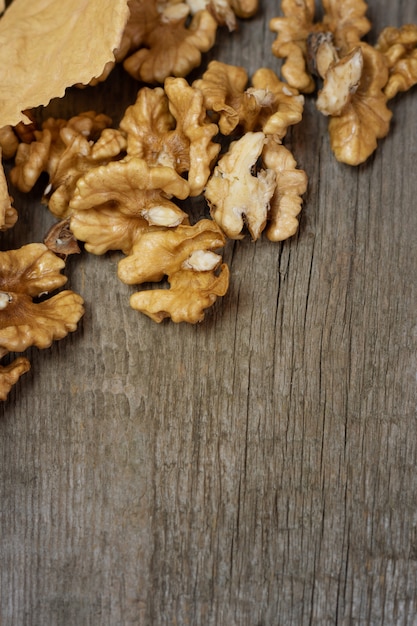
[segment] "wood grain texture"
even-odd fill
[[[32,366],[0,409],[0,578],[2,626],[415,626],[417,622],[417,210],[417,95],[415,89],[390,103],[394,116],[390,133],[367,163],[355,169],[336,162],[330,151],[325,119],[315,111],[313,100],[307,98],[303,122],[289,133],[287,143],[310,178],[298,234],[284,244],[246,240],[228,245],[225,256],[231,270],[231,288],[198,326],[156,324],[130,309],[127,301],[133,289],[117,281],[118,252],[100,258],[85,254],[71,259],[66,270],[70,287],[84,296],[87,310],[79,331],[44,351],[30,350]],[[261,66],[280,67],[270,51],[269,19],[279,13],[278,3],[262,1],[260,14],[232,35],[221,31],[215,49],[206,56],[244,66],[251,73]],[[138,86],[116,71],[105,86],[68,93],[66,100],[53,102],[45,113],[64,116],[90,107],[105,111],[117,121],[126,105],[134,100]],[[30,198],[14,193],[21,220],[1,242],[3,249],[41,239],[52,219],[33,193]],[[372,43],[383,26],[417,22],[417,3],[407,1],[369,0]]]

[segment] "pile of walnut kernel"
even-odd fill
[[[118,275],[124,283],[135,285],[168,279],[170,289],[145,290],[132,295],[130,305],[160,323],[166,316],[177,322],[197,323],[203,319],[205,309],[226,292],[230,274],[219,253],[227,239],[241,239],[246,227],[255,241],[266,227],[267,237],[276,242],[296,233],[302,193],[306,190],[306,174],[296,168],[295,160],[282,142],[288,127],[302,120],[303,98],[268,69],[257,70],[249,86],[245,69],[213,61],[201,78],[190,85],[183,77],[166,77],[163,86],[140,87],[135,103],[128,107],[118,127],[112,129],[110,118],[90,111],[68,120],[48,119],[35,134],[34,142],[19,145],[10,177],[15,187],[22,191],[29,191],[44,171],[50,176],[45,200],[51,212],[60,220],[69,219],[69,227],[76,239],[83,242],[88,253],[100,254],[119,249],[127,256],[119,262]],[[206,198],[213,219],[203,219],[191,226],[188,215],[179,207],[179,201],[202,195]],[[229,140],[229,148],[221,153],[220,137]]]
[[[312,93],[319,87],[316,103],[317,109],[329,118],[329,130],[331,146],[337,160],[354,166],[364,162],[377,148],[377,140],[387,135],[392,115],[386,104],[399,92],[408,90],[417,83],[417,25],[407,24],[399,28],[387,27],[380,33],[375,47],[361,40],[369,31],[372,25],[366,16],[367,4],[362,0],[322,0],[323,16],[321,20],[315,20],[315,0],[282,0],[281,7],[283,16],[271,19],[270,28],[278,35],[272,47],[273,54],[285,60],[281,69],[284,78],[302,93]]]
[[[214,45],[217,27],[236,28],[236,17],[249,18],[258,10],[258,0],[129,1],[130,17],[124,29],[114,63],[108,63],[94,83],[105,79],[117,61],[134,77],[148,85],[138,90],[136,102],[127,108],[117,129],[108,116],[88,110],[68,120],[48,118],[40,127],[23,125],[0,128],[0,144],[4,158],[15,159],[9,179],[18,190],[28,193],[45,171],[50,179],[43,199],[58,222],[43,242],[0,254],[0,359],[9,352],[21,352],[31,345],[43,348],[75,329],[84,309],[81,297],[67,290],[47,299],[36,298],[61,286],[67,279],[60,273],[67,255],[78,251],[76,240],[81,241],[88,252],[99,255],[118,249],[125,255],[117,267],[120,280],[133,286],[167,279],[170,287],[139,291],[131,296],[130,305],[159,323],[168,316],[175,322],[200,323],[206,309],[228,290],[229,271],[220,254],[228,239],[241,239],[248,232],[254,241],[264,232],[270,241],[282,241],[295,234],[307,177],[283,143],[289,127],[302,121],[304,95],[317,91],[317,110],[328,116],[331,145],[337,159],[354,166],[366,160],[389,129],[391,115],[386,102],[417,82],[417,25],[384,29],[374,47],[361,40],[370,28],[364,1],[339,2],[323,0],[323,19],[314,22],[314,0],[282,0],[283,17],[271,19],[270,29],[278,34],[271,52],[285,61],[281,69],[285,82],[269,68],[260,68],[250,79],[244,68],[212,61],[200,78],[189,84],[185,77],[201,63],[201,55]],[[28,360],[20,356],[12,364],[0,367],[0,399],[5,399],[11,387],[29,367]],[[17,219],[4,176],[0,176],[0,208],[1,230],[11,227]],[[204,197],[212,216],[191,224],[181,202],[197,196]]]

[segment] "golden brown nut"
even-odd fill
[[[344,108],[351,100],[355,94],[362,76],[363,66],[363,55],[361,46],[357,46],[347,55],[340,60],[332,63],[328,68],[324,80],[323,87],[319,93],[316,102],[316,106],[319,111],[325,115],[340,115]]]
[[[164,84],[165,91],[168,97],[170,111],[176,121],[176,133],[184,137],[187,143],[189,155],[188,181],[191,196],[199,195],[203,190],[211,171],[211,167],[220,150],[220,145],[211,141],[218,132],[217,124],[206,122],[206,112],[203,95],[201,92],[189,86],[185,79],[168,77]]]
[[[224,296],[227,291],[229,283],[229,271],[226,264],[222,264],[218,275],[212,272],[201,272],[190,270],[183,270],[169,277],[168,281],[170,285],[169,289],[149,290],[135,293],[130,298],[130,306],[134,309],[140,311],[148,316],[156,322],[160,322],[169,316],[175,323],[185,322],[194,324],[200,322],[204,319],[204,311],[215,303],[218,296]]]
[[[101,207],[108,207],[129,217],[139,217],[146,220],[149,224],[172,227],[177,225],[183,221],[186,215],[175,203],[170,200],[173,196],[177,198],[184,199],[188,196],[189,188],[187,181],[177,174],[172,168],[163,166],[150,167],[142,158],[128,157],[120,161],[115,161],[88,171],[83,177],[79,178],[70,205],[70,211],[74,214],[80,211],[92,209],[100,210]]]
[[[34,132],[34,141],[28,144],[24,143],[20,144],[16,155],[15,166],[11,172],[11,179],[14,185],[20,190],[26,192],[30,191],[43,171],[49,174],[51,187],[58,187],[59,168],[67,169],[68,161],[74,161],[74,140],[79,136],[78,149],[78,161],[87,155],[94,159],[97,149],[95,143],[92,147],[89,143],[98,140],[103,130],[111,124],[111,119],[107,116],[91,111],[87,111],[68,120],[49,118],[42,124],[42,129]]]
[[[282,7],[285,17],[272,19],[270,27],[278,33],[273,49],[275,54],[286,59],[282,71],[289,82],[300,89],[311,92],[314,88],[313,73],[324,80],[317,102],[317,108],[324,114],[330,116],[329,127],[331,145],[337,160],[352,165],[357,165],[365,161],[377,147],[377,140],[388,133],[391,114],[386,105],[388,98],[392,97],[401,89],[406,89],[417,81],[417,57],[414,53],[417,39],[417,28],[408,26],[403,29],[386,30],[375,49],[361,41],[361,37],[370,30],[370,22],[365,16],[367,6],[363,0],[348,0],[342,3],[337,0],[322,0],[324,12],[321,22],[314,22],[315,3],[310,0],[283,0]],[[401,59],[398,63],[393,59]]]
[[[37,125],[36,118],[34,113],[31,109],[27,109],[23,112],[27,118],[27,122],[20,121],[13,129],[19,141],[27,143],[31,143],[35,138],[35,130],[37,130]]]
[[[11,364],[4,366],[0,365],[0,401],[5,401],[12,387],[16,384],[20,377],[30,369],[30,364],[27,358],[23,357],[17,357]]]
[[[107,129],[112,136],[112,140],[108,141],[102,138],[94,145],[83,136],[69,129],[63,129],[63,134],[66,147],[59,160],[54,173],[50,180],[52,191],[48,201],[48,208],[54,215],[60,218],[66,217],[71,213],[70,202],[78,180],[87,172],[109,162],[123,150],[124,143],[120,134],[115,139],[114,134],[119,132],[115,130]]]
[[[49,196],[48,203],[48,208],[55,216],[62,219],[70,215],[70,209],[69,204],[73,194],[77,181],[84,173],[89,171],[93,166],[98,164],[94,162],[91,143],[82,135],[73,131],[65,133],[66,148],[62,153],[52,177],[50,177],[50,183],[47,191]]]
[[[224,135],[229,135],[238,127],[243,132],[262,130],[266,134],[272,134],[281,139],[285,136],[288,126],[300,122],[303,110],[304,98],[293,88],[282,82],[272,70],[265,68],[261,68],[253,75],[251,87],[247,87],[248,76],[244,68],[215,61],[211,61],[202,78],[195,81],[192,86],[202,91],[206,108],[216,113],[219,117],[218,122],[220,130]]]
[[[139,310],[158,322],[169,316],[175,322],[197,323],[203,319],[205,309],[213,304],[218,296],[224,295],[228,289],[229,275],[227,266],[221,263],[221,256],[214,251],[225,245],[225,236],[213,220],[202,219],[193,226],[181,225],[172,229],[155,229],[144,232],[135,243],[129,256],[119,262],[118,274],[120,279],[127,284],[141,284],[145,282],[157,282],[167,275],[170,289],[160,289],[148,290],[133,294],[130,301],[132,308]]]
[[[7,182],[1,161],[1,147],[0,149],[0,231],[6,230],[12,227],[17,220],[17,213],[12,204],[12,197],[9,195]]]
[[[248,81],[248,76],[246,70],[242,67],[226,64],[215,60],[210,62],[201,79],[197,79],[193,84],[194,88],[200,90],[203,94],[206,109],[213,111],[218,115],[218,125],[222,134],[227,135],[231,134],[238,125],[241,119],[240,112],[242,104],[243,94]]]
[[[141,284],[145,282],[157,282],[162,280],[165,275],[171,275],[182,269],[189,269],[188,262],[191,256],[197,251],[211,251],[221,248],[225,245],[225,236],[216,223],[208,219],[201,219],[194,225],[181,225],[175,228],[158,228],[144,232],[135,242],[129,255],[118,263],[118,277],[126,284]],[[218,265],[218,259],[215,265]]]
[[[235,13],[238,17],[246,19],[254,16],[258,9],[259,5],[259,0],[231,0],[231,5]]]
[[[15,164],[10,173],[10,178],[13,185],[22,192],[27,193],[33,188],[42,172],[46,170],[48,163],[49,154],[51,149],[52,134],[48,131],[38,133],[36,140],[30,144],[20,143],[17,150],[15,160]]]
[[[310,59],[311,50],[309,43],[310,39],[319,35],[326,35],[319,39],[320,43],[318,47],[312,46],[316,54],[320,48],[322,43],[325,47],[326,57],[330,60],[332,56],[327,54],[329,49],[329,41],[334,42],[334,47],[338,52],[339,57],[345,56],[352,48],[358,44],[362,36],[370,30],[370,22],[365,16],[367,5],[363,0],[347,0],[343,2],[339,0],[323,0],[324,15],[321,21],[314,22],[315,10],[315,0],[282,0],[281,7],[284,17],[273,18],[270,22],[270,29],[279,34],[272,46],[272,51],[277,57],[286,59],[282,67],[282,74],[290,85],[305,93],[311,93],[315,88],[315,81],[310,71],[311,65],[318,66],[314,59]]]
[[[71,118],[68,121],[50,118],[41,126],[46,134],[49,129],[51,136],[51,145],[46,168],[49,178],[50,186],[53,191],[58,190],[63,184],[64,190],[63,196],[69,197],[78,177],[87,170],[115,157],[125,150],[126,142],[120,131],[110,128],[111,118],[103,114],[98,114],[94,111],[88,111]],[[52,200],[50,209],[54,212],[54,200]],[[61,215],[62,209],[56,211],[57,215]]]
[[[371,24],[366,15],[368,7],[365,0],[338,0],[322,0],[324,12],[322,30],[333,33],[335,45],[339,52],[340,56],[343,56],[354,47],[371,28]]]
[[[118,129],[110,128],[104,128],[99,137],[92,147],[91,156],[95,165],[111,160],[113,158],[118,158],[125,153],[127,144],[125,134]]]
[[[141,5],[142,9],[142,26],[140,30],[140,48],[125,59],[123,65],[127,72],[135,78],[147,83],[163,83],[168,76],[185,76],[194,68],[201,64],[201,52],[206,52],[214,45],[217,28],[217,23],[214,17],[206,10],[198,11],[187,26],[186,24],[190,8],[183,2],[169,5],[159,11],[156,3],[148,2]]]
[[[207,122],[203,97],[201,92],[189,86],[184,78],[169,78],[165,82],[165,91],[160,87],[152,89],[145,87],[139,90],[136,103],[128,108],[120,124],[120,128],[126,133],[128,155],[143,158],[150,165],[160,165],[172,167],[178,174],[188,173],[189,194],[193,196],[201,193],[210,173],[210,168],[220,149],[220,145],[211,141],[218,131],[217,125]]]
[[[42,172],[49,173],[49,184],[47,190],[49,196],[48,205],[51,212],[59,218],[65,218],[69,213],[68,205],[78,178],[91,168],[107,162],[125,150],[126,140],[120,131],[108,128],[112,120],[107,116],[89,111],[72,118],[68,121],[50,118],[43,123],[41,131],[35,131],[36,140],[30,144],[20,144],[16,156],[15,165],[10,174],[13,184],[22,191],[27,192],[33,187]]]
[[[273,135],[275,139],[282,140],[285,136],[289,126],[297,124],[301,121],[304,107],[304,97],[294,88],[281,81],[275,73],[271,69],[265,68],[260,68],[254,74],[252,78],[252,87],[246,91],[257,101],[260,108],[255,125],[250,128],[245,126],[245,130],[261,130],[267,135]]]
[[[239,239],[244,236],[242,232],[246,225],[253,239],[257,240],[266,224],[269,204],[275,190],[276,176],[274,170],[261,170],[253,176],[253,170],[262,152],[266,139],[264,133],[260,132],[254,133],[248,132],[238,140],[232,143],[229,150],[218,162],[211,177],[208,181],[204,195],[210,207],[212,216],[229,238]]]
[[[60,273],[66,263],[48,250],[44,244],[29,244],[19,249],[0,253],[0,357],[9,352],[21,352],[33,345],[39,348],[48,348],[54,340],[64,338],[68,333],[76,330],[77,324],[84,312],[82,297],[68,290],[62,291],[45,300],[34,301],[34,299],[54,291],[65,283],[67,278]]]
[[[376,148],[378,139],[384,137],[388,133],[392,112],[386,107],[387,97],[383,91],[388,79],[388,70],[383,55],[367,44],[360,42],[363,58],[363,71],[358,87],[349,101],[338,115],[330,117],[329,128],[331,146],[337,160],[352,165],[357,165],[365,161]]]
[[[129,216],[124,214],[110,206],[103,205],[96,209],[88,209],[75,212],[70,219],[70,228],[76,238],[80,241],[85,242],[85,249],[90,253],[97,255],[101,255],[111,250],[120,250],[125,254],[129,254],[135,242],[142,232],[151,228],[145,218],[138,216]]]
[[[0,210],[0,211],[4,210],[2,221],[3,219],[3,223],[0,227],[0,231],[4,231],[9,229],[13,227],[17,221],[18,217],[18,213],[14,207],[10,205],[8,207],[7,205]]]
[[[286,59],[281,68],[282,75],[289,84],[304,93],[311,93],[315,88],[315,82],[308,69],[307,58],[307,43],[309,35],[315,30],[314,24],[315,0],[282,0],[281,5],[282,17],[273,18],[270,22],[270,29],[278,35],[272,46],[272,51],[275,56]]]
[[[93,169],[79,179],[70,205],[71,217],[71,230],[77,239],[84,242],[87,251],[96,254],[102,254],[110,250],[121,250],[127,255],[140,233],[155,226],[159,226],[172,228],[183,222],[188,223],[188,216],[172,200],[173,196],[183,199],[188,196],[188,183],[170,167],[162,166],[149,167],[143,159],[129,157],[126,159]]]
[[[47,172],[51,176],[56,168],[62,153],[65,149],[65,145],[61,138],[60,133],[68,122],[63,119],[48,118],[42,125],[41,130],[34,130],[34,141],[29,144],[23,143],[19,144],[15,160],[15,165],[10,174],[12,183],[21,191],[26,192],[30,191],[43,171]]]
[[[389,27],[384,29],[379,36],[376,47],[384,56],[387,62],[389,69],[389,76],[387,84],[384,91],[388,99],[395,97],[398,92],[407,90],[417,83],[417,25],[412,24],[408,24],[399,28]]]
[[[266,235],[270,241],[282,241],[294,235],[298,228],[298,218],[301,208],[302,200],[301,196],[307,191],[307,175],[303,170],[299,170],[292,153],[286,148],[269,137],[263,149],[262,157],[265,167],[275,172],[276,176],[276,187],[270,202],[270,209],[268,215],[268,224],[266,230]]]
[[[19,144],[19,140],[13,129],[10,125],[6,125],[0,129],[0,148],[4,159],[10,159],[14,157],[16,153]]]
[[[96,142],[100,137],[103,131],[111,125],[111,118],[104,114],[91,110],[89,110],[72,117],[65,123],[64,128],[72,129],[73,130],[87,138],[91,141]]]
[[[310,32],[307,41],[307,59],[309,71],[312,75],[324,79],[331,64],[339,61],[339,55],[334,42],[334,35],[330,32],[319,32]]]
[[[135,103],[127,108],[120,123],[120,129],[126,134],[126,149],[128,155],[144,159],[150,165],[159,165],[170,166],[177,170],[176,163],[179,159],[181,171],[188,171],[189,161],[187,146],[176,133],[172,132],[175,127],[175,120],[169,110],[168,99],[162,87],[149,88],[144,87],[139,89]]]
[[[186,0],[187,5],[190,7],[192,15],[206,8],[214,17],[219,25],[226,25],[230,32],[237,28],[237,23],[236,16],[242,18],[250,18],[257,12],[259,4],[258,0]]]
[[[226,24],[231,31],[236,27],[236,21],[235,16],[242,18],[249,18],[255,15],[259,6],[258,0],[186,0],[186,2],[190,7],[193,14],[206,8],[215,16],[219,24],[223,25]]]
[[[192,15],[202,10],[207,9],[221,26],[226,25],[230,32],[237,28],[236,16],[231,6],[231,0],[186,0],[187,5],[190,7]]]

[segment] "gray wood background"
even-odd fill
[[[119,252],[100,257],[83,254],[68,261],[69,286],[84,296],[87,310],[79,331],[44,351],[31,350],[32,371],[25,375],[0,409],[0,577],[2,626],[312,626],[343,625],[408,626],[417,624],[417,243],[417,94],[415,89],[390,102],[394,115],[390,133],[366,164],[354,169],[337,163],[330,152],[325,120],[308,97],[303,122],[289,133],[287,143],[310,178],[298,235],[283,244],[247,240],[228,246],[225,257],[231,268],[231,288],[199,325],[156,324],[127,306],[131,289],[115,277]],[[270,51],[269,19],[279,13],[278,2],[263,2],[258,16],[231,35],[221,30],[216,47],[205,57],[242,65],[252,74],[260,66],[280,67]],[[104,87],[69,92],[65,100],[51,103],[46,112],[64,116],[90,108],[109,113],[117,122],[125,106],[134,100],[138,85],[116,70]],[[41,240],[53,220],[34,193],[29,198],[14,193],[21,217],[14,230],[0,240],[3,249]],[[370,0],[368,14],[374,26],[366,40],[374,42],[382,27],[417,21],[416,0]]]

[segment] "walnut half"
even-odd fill
[[[248,132],[238,140],[232,143],[230,149],[218,162],[205,190],[205,197],[211,209],[212,216],[229,238],[238,239],[243,237],[243,230],[246,225],[253,239],[257,240],[266,224],[271,199],[275,190],[276,176],[274,171],[261,169],[257,171],[256,164],[262,153],[266,140],[264,133],[260,132]]]
[[[160,282],[166,275],[171,288],[146,290],[132,294],[130,301],[132,308],[139,310],[158,322],[169,316],[174,322],[198,323],[204,318],[204,310],[215,302],[218,296],[222,296],[226,293],[229,283],[229,271],[227,266],[221,263],[222,258],[216,251],[225,245],[225,236],[214,221],[207,219],[202,219],[193,226],[181,225],[172,229],[156,229],[145,232],[140,236],[127,257],[119,262],[118,273],[120,279],[127,284],[142,284],[146,282]]]
[[[64,261],[48,250],[44,244],[33,243],[24,246],[19,249],[0,252],[0,359],[10,352],[22,352],[29,347],[48,348],[54,340],[61,339],[75,330],[84,310],[82,297],[69,290],[60,291],[48,298],[44,297],[55,291],[68,280],[60,271],[65,266]],[[19,361],[2,372],[3,383],[6,387],[28,369],[27,361]]]

